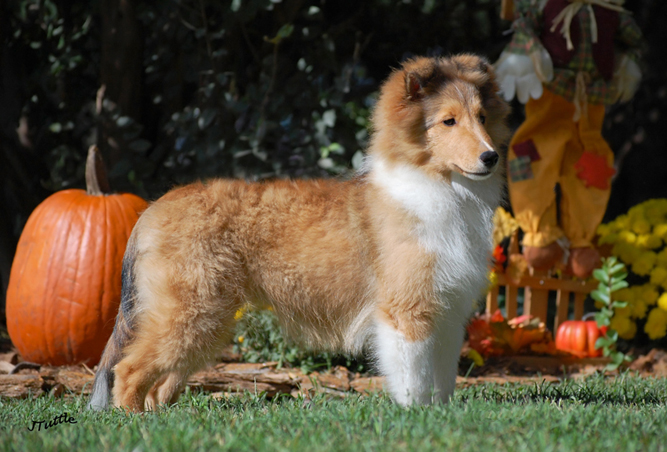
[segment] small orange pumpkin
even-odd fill
[[[596,321],[592,320],[569,320],[562,323],[557,330],[555,341],[556,349],[568,352],[581,358],[588,357],[598,357],[602,356],[602,349],[595,349],[595,344],[598,338],[606,334],[606,327],[599,328]]]
[[[122,258],[131,232],[140,214],[147,206],[146,201],[132,194],[108,194],[108,185],[103,164],[96,147],[92,146],[89,151],[86,166],[86,178],[87,190],[71,189],[55,193],[42,202],[30,216],[20,237],[11,271],[6,301],[7,328],[11,339],[24,360],[41,364],[60,365],[82,363],[92,366],[98,362],[104,347],[111,334],[120,301]]]

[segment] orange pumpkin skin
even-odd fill
[[[602,329],[598,327],[597,322],[593,320],[586,321],[582,320],[570,320],[562,323],[559,327],[556,334],[555,343],[558,350],[565,351],[579,357],[598,357],[602,356],[602,349],[595,349],[595,343],[598,338],[606,334],[606,328]]]
[[[146,201],[132,194],[90,195],[83,190],[71,189],[55,193],[40,204],[30,216],[20,238],[11,271],[6,301],[7,328],[11,339],[24,360],[41,364],[60,365],[82,363],[92,366],[98,362],[104,347],[111,334],[120,301],[122,259],[131,231],[140,214],[147,206]]]

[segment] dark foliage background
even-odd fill
[[[482,53],[494,61],[508,40],[509,23],[499,19],[499,1],[489,0],[156,0],[150,3],[133,0],[97,0],[90,2],[71,2],[63,0],[0,0],[0,279],[2,308],[15,247],[24,223],[35,206],[55,190],[84,186],[83,167],[87,146],[97,142],[110,169],[111,187],[154,199],[174,185],[217,175],[258,179],[273,177],[324,177],[345,174],[359,164],[368,135],[368,118],[379,82],[404,59],[417,54],[436,55],[466,51]],[[666,111],[667,101],[666,3],[660,0],[640,0],[627,3],[645,33],[648,44],[641,90],[631,103],[611,108],[604,130],[622,165],[613,189],[608,218],[623,212],[632,205],[652,197],[667,197]],[[523,111],[517,103],[512,123],[518,125]]]

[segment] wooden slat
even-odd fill
[[[525,289],[523,314],[532,315],[546,321],[548,310],[549,291],[556,291],[556,317],[554,321],[554,333],[562,322],[567,321],[570,299],[574,297],[574,319],[581,319],[584,312],[584,302],[589,293],[597,288],[598,282],[594,280],[584,281],[572,279],[562,279],[552,278],[545,272],[533,272],[533,274],[524,276],[518,281],[511,281],[503,274],[498,274],[498,284],[487,297],[487,312],[493,313],[497,308],[498,286],[505,286],[506,319],[513,319],[518,315],[517,308],[518,292],[521,287]]]
[[[547,317],[548,303],[549,289],[536,288],[532,287],[526,287],[524,298],[524,314],[532,315],[546,322]],[[548,279],[547,278],[546,272],[542,272],[533,270],[532,277],[542,278],[542,280]]]
[[[583,317],[584,311],[584,302],[586,298],[587,294],[581,293],[576,293],[574,303],[574,319],[579,321]]]
[[[508,320],[517,317],[518,299],[518,287],[514,286],[507,285],[505,288],[505,293],[506,313],[506,317]]]
[[[568,316],[568,311],[570,300],[570,296],[571,292],[562,290],[557,291],[556,306],[557,307],[555,320],[554,321],[554,332],[556,332],[560,324],[567,320]]]
[[[486,312],[491,313],[491,314],[495,313],[498,308],[498,301],[499,287],[498,285],[494,285],[487,295],[486,304]]]

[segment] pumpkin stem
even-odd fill
[[[96,145],[92,145],[89,149],[86,164],[85,174],[87,194],[98,196],[110,193],[110,187],[108,181],[106,168],[99,151]]]

